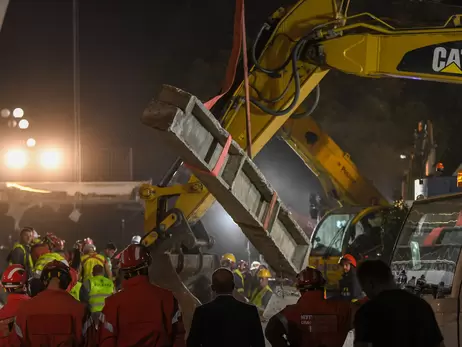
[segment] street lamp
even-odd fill
[[[16,118],[22,118],[24,115],[24,110],[21,108],[15,108],[13,111],[13,117]]]
[[[2,109],[0,112],[0,116],[3,118],[8,118],[10,115],[11,114],[9,110],[7,109]]]
[[[61,162],[61,153],[57,150],[45,150],[47,151],[43,151],[40,155],[40,163],[43,168],[48,169],[57,169],[59,166]]]
[[[33,138],[29,138],[26,142],[27,147],[32,148],[33,146],[34,148],[36,144],[36,140]]]
[[[29,126],[29,121],[26,119],[21,119],[18,124],[19,128],[23,130],[28,128]]]
[[[6,166],[12,169],[19,169],[23,168],[27,165],[28,159],[28,155],[26,151],[18,149],[12,149],[7,152],[5,156],[5,162]]]

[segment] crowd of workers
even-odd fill
[[[215,300],[196,308],[187,339],[178,302],[172,292],[150,283],[148,270],[152,260],[148,249],[140,244],[140,237],[132,238],[132,243],[118,254],[114,244],[108,243],[102,254],[98,254],[91,239],[79,240],[71,250],[65,251],[64,242],[51,233],[41,237],[32,228],[23,228],[20,233],[20,240],[14,246],[8,258],[10,264],[3,273],[1,283],[8,296],[7,302],[0,311],[0,346],[91,346],[190,347],[235,346],[264,347],[265,343],[260,318],[272,295],[269,280],[272,276],[270,270],[256,261],[249,266],[245,261],[237,263],[234,254],[223,254],[220,268],[212,275],[212,289],[215,293]],[[308,266],[298,275],[295,285],[302,295],[295,305],[289,305],[270,319],[264,334],[273,347],[298,346],[341,347],[350,329],[356,328],[355,346],[398,346],[441,347],[443,339],[431,308],[421,299],[395,287],[394,278],[388,266],[379,261],[366,261],[356,270],[356,260],[350,255],[344,255],[339,262],[345,272],[340,284],[340,295],[326,299],[326,281],[319,270]],[[414,322],[418,319],[425,323],[411,326],[410,332],[400,332],[407,320]],[[391,336],[384,327],[384,323],[396,330]],[[241,322],[237,333],[234,328],[237,319]]]

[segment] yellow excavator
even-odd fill
[[[312,91],[318,92],[320,80],[332,69],[364,77],[378,78],[391,77],[457,83],[462,82],[461,58],[462,38],[461,15],[454,15],[439,27],[431,27],[398,29],[369,13],[348,16],[349,1],[303,0],[289,7],[279,9],[263,26],[252,50],[255,54],[247,83],[241,83],[233,93],[224,112],[214,112],[215,116],[194,96],[170,86],[165,86],[159,96],[151,102],[143,114],[142,123],[156,130],[157,135],[175,150],[179,158],[159,186],[143,186],[139,193],[146,203],[144,244],[151,245],[158,255],[167,253],[162,271],[155,270],[158,280],[175,291],[185,293],[186,287],[175,290],[176,280],[172,274],[166,282],[167,273],[173,267],[180,280],[201,271],[216,261],[204,251],[207,242],[198,242],[189,226],[197,222],[215,200],[219,201],[277,274],[281,276],[293,276],[307,265],[312,244],[295,222],[275,192],[245,152],[255,156],[270,139],[283,127],[298,128],[297,123],[307,120],[296,110]],[[349,244],[353,230],[347,222],[361,210],[345,211],[345,218],[332,221],[336,231],[328,246],[338,242],[341,250]],[[259,55],[254,48],[259,45],[264,47]],[[250,112],[246,112],[246,105],[250,105]],[[196,254],[191,254],[190,249],[194,249]],[[318,241],[314,239],[314,250]]]

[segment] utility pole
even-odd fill
[[[79,4],[78,0],[73,0],[73,91],[74,113],[74,160],[75,178],[76,182],[81,182],[82,180],[81,154],[80,109],[80,75],[79,52]]]

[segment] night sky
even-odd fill
[[[173,84],[197,95],[205,101],[219,91],[232,41],[234,0],[181,0],[155,1],[81,0],[80,18],[81,102],[82,139],[84,150],[90,148],[93,154],[107,147],[124,152],[131,146],[134,151],[134,180],[159,179],[175,158],[139,120],[144,108],[163,83]],[[447,167],[455,167],[459,160],[460,137],[450,129],[460,128],[461,86],[434,83],[390,80],[367,80],[332,72],[323,82],[320,106],[313,116],[352,157],[363,173],[373,181],[388,197],[398,185],[404,166],[398,155],[412,144],[412,134],[418,120],[427,117],[434,120],[442,145],[439,155],[448,161]],[[72,0],[11,0],[0,38],[0,108],[22,106],[31,121],[30,135],[40,139],[46,137],[65,147],[72,146],[73,119],[72,92]],[[288,204],[303,213],[308,213],[308,194],[320,188],[313,176],[279,141],[275,140],[257,158],[258,163]],[[268,15],[280,6],[291,1],[267,0],[262,1],[246,1],[248,36],[253,37]],[[404,17],[406,12],[391,10],[388,1],[375,1],[371,11],[381,12],[387,17]],[[438,13],[443,18],[456,10],[438,7],[438,11],[425,9],[407,12],[435,20]],[[95,176],[96,169],[84,163],[84,178],[121,179],[121,172],[111,172],[110,176]],[[283,161],[277,171],[269,164],[271,160]],[[356,1],[361,7],[368,1]],[[287,172],[281,172],[280,167],[285,167]],[[303,197],[294,200],[294,195]]]

